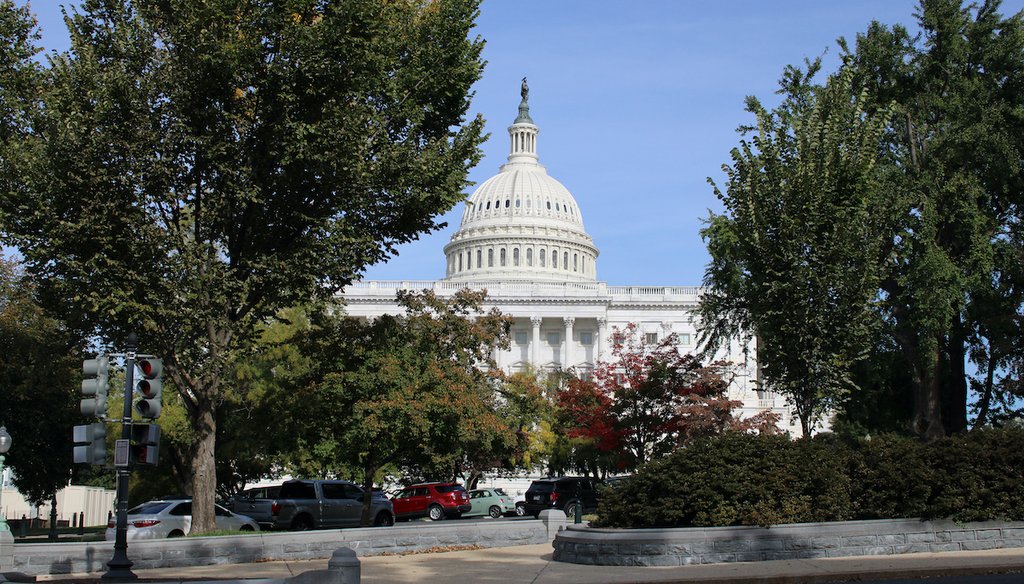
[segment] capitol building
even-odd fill
[[[695,352],[697,335],[696,309],[701,291],[699,286],[655,285],[614,285],[598,280],[599,248],[585,229],[582,210],[573,195],[540,164],[538,153],[539,128],[530,117],[525,79],[517,117],[509,129],[509,159],[467,199],[459,228],[444,249],[446,276],[438,281],[359,281],[345,288],[343,295],[348,315],[369,318],[399,311],[395,301],[396,291],[431,289],[440,296],[450,296],[462,288],[487,289],[487,309],[494,307],[512,318],[511,349],[496,355],[498,365],[511,373],[530,366],[537,370],[571,370],[584,377],[601,361],[610,359],[609,334],[634,322],[645,343],[655,344],[674,332],[681,352]],[[742,418],[768,409],[780,416],[779,427],[799,436],[799,424],[782,399],[759,390],[754,346],[733,342],[715,357],[733,364],[730,399],[742,401]]]

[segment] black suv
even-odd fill
[[[559,509],[564,511],[567,517],[572,518],[575,514],[576,504],[582,504],[583,513],[595,511],[597,507],[599,480],[586,477],[554,477],[533,481],[525,496],[525,512],[537,518],[542,510],[549,509]]]

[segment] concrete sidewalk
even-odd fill
[[[859,580],[1015,572],[1024,572],[1024,548],[876,556],[715,564],[674,567],[622,567],[577,565],[551,561],[551,544],[543,544],[478,550],[396,556],[373,556],[360,558],[363,584],[406,583],[429,584],[452,584],[459,582],[514,584],[551,584],[562,583],[595,584],[693,582],[717,582],[770,584],[823,583]],[[143,570],[135,571],[139,578],[149,581],[176,582],[210,579],[282,579],[311,570],[326,569],[328,560],[314,560]],[[85,582],[102,574],[40,575],[37,581],[76,581]]]

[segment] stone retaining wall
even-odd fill
[[[347,546],[361,556],[370,555],[395,554],[446,546],[506,547],[550,542],[558,530],[566,524],[564,513],[559,512],[543,512],[541,520],[523,519],[471,522],[449,521],[430,523],[401,524],[393,527],[364,528],[302,532],[261,532],[256,534],[219,537],[181,538],[147,541],[129,541],[128,557],[134,564],[133,569],[244,563],[279,560],[301,560],[330,558],[335,549]],[[103,572],[113,553],[113,542],[85,543],[36,543],[14,544],[14,570],[31,575]]]
[[[949,521],[924,521],[912,519],[780,525],[769,528],[746,527],[654,529],[598,529],[568,524],[554,539],[554,560],[580,564],[605,565],[669,566],[731,562],[895,554],[1024,547],[1024,522],[984,522],[960,524]]]

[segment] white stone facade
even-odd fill
[[[537,145],[538,128],[529,117],[526,83],[516,122],[508,128],[511,146],[508,161],[495,176],[482,183],[468,199],[459,229],[445,247],[446,277],[439,281],[361,281],[348,286],[343,293],[348,315],[369,318],[397,311],[396,291],[430,289],[443,298],[465,287],[487,290],[487,309],[494,307],[512,318],[511,349],[495,356],[499,366],[508,371],[523,370],[528,364],[538,369],[588,371],[610,358],[608,342],[610,332],[635,322],[645,341],[655,343],[675,332],[682,352],[695,352],[697,335],[695,315],[701,289],[694,286],[617,286],[596,280],[598,249],[584,228],[582,212],[571,193],[539,164]],[[800,430],[782,400],[757,390],[755,348],[734,342],[715,357],[735,364],[729,398],[742,401],[744,417],[769,409],[781,416],[780,427],[798,435]]]

